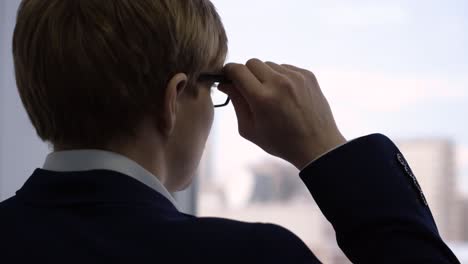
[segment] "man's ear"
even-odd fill
[[[179,97],[182,93],[186,87],[188,78],[186,74],[182,73],[177,73],[168,81],[167,86],[165,92],[163,104],[162,123],[162,132],[165,136],[169,136],[172,132],[175,126],[176,121],[177,109],[177,104]]]

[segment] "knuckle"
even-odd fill
[[[283,66],[293,71],[301,73],[305,76],[310,77],[308,76],[315,78],[315,77],[314,73],[306,69],[297,67],[289,64],[280,64]]]
[[[288,69],[292,71],[300,71],[301,69],[295,66],[288,64],[281,64],[281,66]]]
[[[311,79],[315,81],[316,79],[317,81],[316,76],[313,72],[308,70],[304,70],[305,75],[309,77]]]
[[[248,68],[252,68],[251,67],[256,65],[257,64],[262,62],[260,60],[256,58],[251,58],[253,59],[249,59],[246,63],[246,65]]]
[[[236,65],[236,63],[230,62],[231,63],[227,63],[223,66],[226,68],[232,67]]]
[[[290,79],[286,76],[282,74],[275,74],[275,76],[273,78],[274,83],[283,88],[292,88],[293,86],[293,84]]]
[[[226,64],[223,68],[223,72],[227,73],[228,74],[239,71],[241,69],[243,65],[242,65],[235,63],[228,63],[230,64]]]
[[[293,79],[299,82],[300,83],[304,83],[306,81],[306,77],[304,76],[305,75],[299,72],[293,71],[290,74],[292,79]]]

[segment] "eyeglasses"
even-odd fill
[[[214,107],[222,107],[228,105],[230,101],[230,99],[228,95],[218,90],[218,85],[221,83],[231,83],[231,81],[227,79],[226,78],[223,74],[203,73],[199,75],[198,81],[203,82],[213,82],[213,84],[211,88],[211,96],[213,103]]]

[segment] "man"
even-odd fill
[[[47,158],[43,167],[35,171],[16,195],[0,204],[1,263],[112,263],[320,263],[299,238],[284,228],[271,224],[247,223],[217,218],[200,218],[179,212],[169,192],[181,190],[188,186],[197,167],[212,124],[214,111],[210,96],[211,82],[202,77],[209,73],[223,73],[229,81],[218,87],[231,97],[237,115],[240,135],[256,144],[269,153],[288,161],[299,169],[301,178],[336,231],[338,243],[350,260],[356,263],[459,263],[441,239],[421,190],[405,159],[389,139],[378,133],[347,142],[338,129],[329,106],[313,74],[297,67],[252,59],[245,65],[231,63],[223,67],[227,49],[227,39],[221,20],[209,0],[24,0],[19,8],[13,43],[16,78],[22,101],[39,137],[53,146],[54,151]]]

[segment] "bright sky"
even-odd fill
[[[265,60],[293,64],[313,71],[317,76],[322,88],[330,103],[339,127],[348,139],[375,132],[383,133],[393,139],[404,138],[437,137],[453,139],[457,144],[457,171],[461,181],[460,189],[468,193],[468,52],[468,0],[446,0],[442,1],[426,0],[383,0],[379,1],[345,0],[236,0],[213,0],[224,22],[228,34],[230,51],[228,61],[243,62],[253,57]],[[234,111],[231,105],[228,109],[217,110],[214,134],[212,138],[216,139],[215,149],[218,158],[216,164],[223,166],[223,173],[217,167],[218,175],[231,170],[234,175],[241,167],[268,156],[254,145],[243,140],[238,134]]]

